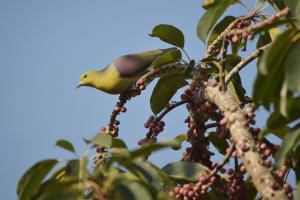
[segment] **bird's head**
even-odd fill
[[[87,72],[82,74],[80,77],[80,82],[78,86],[76,87],[78,88],[82,86],[85,86],[94,87],[95,73],[96,72],[94,72],[90,71],[92,72]]]

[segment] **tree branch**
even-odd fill
[[[264,46],[257,49],[247,57],[243,59],[242,60],[242,61],[235,66],[227,75],[227,76],[225,80],[225,85],[227,85],[231,80],[234,76],[235,75],[241,70],[248,64],[261,55],[270,45],[271,44],[268,44]]]
[[[246,119],[239,105],[231,94],[220,92],[217,88],[210,86],[207,83],[204,92],[200,93],[199,98],[205,98],[220,108],[220,110],[224,112],[224,116],[228,118],[229,121],[227,125],[231,133],[232,140],[241,159],[247,171],[251,177],[254,184],[257,189],[262,195],[263,199],[270,200],[287,200],[288,198],[284,190],[280,186],[280,185],[272,175],[271,169],[263,165],[263,161],[257,148],[254,140],[245,123]]]

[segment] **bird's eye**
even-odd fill
[[[87,78],[87,75],[82,76],[85,78]]]

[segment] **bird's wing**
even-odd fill
[[[125,55],[115,60],[112,64],[116,69],[119,73],[121,77],[132,77],[137,76],[143,74],[147,72],[149,67],[156,58],[162,54],[167,51],[175,50],[177,48],[171,48],[167,49],[161,49],[149,51],[133,54]]]

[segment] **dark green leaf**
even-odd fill
[[[58,160],[50,159],[48,160],[44,160],[40,161],[32,166],[30,169],[28,169],[18,182],[17,191],[17,192],[19,199],[24,200],[31,200],[32,198],[38,190],[40,186],[40,185],[44,179],[52,169],[58,162]]]
[[[200,19],[197,26],[197,34],[200,39],[205,43],[207,37],[209,33],[219,18],[229,6],[233,4],[238,2],[238,0],[219,0],[213,5],[215,6],[210,7]]]
[[[171,148],[174,150],[179,150],[181,148],[181,144],[188,139],[187,134],[182,134],[178,135],[175,139],[176,142],[177,140],[177,144],[175,143],[176,144],[171,146]]]
[[[174,95],[177,91],[179,89],[188,84],[185,80],[183,74],[179,73],[173,73],[171,74],[167,74],[161,77],[157,83],[153,91],[151,96],[150,103],[152,111],[154,114],[158,114],[161,110],[163,110]]]
[[[259,135],[259,139],[263,139],[268,133],[272,133],[274,134],[281,139],[283,139],[285,135],[290,129],[291,128],[286,125],[284,125],[278,128],[269,128],[267,127],[262,130]]]
[[[210,200],[227,200],[226,196],[224,194],[222,195],[216,191],[216,190],[212,188],[209,192],[205,193],[207,194],[207,199]],[[201,199],[202,200],[202,196]]]
[[[300,180],[300,155],[299,157],[300,153],[300,144],[296,144],[298,145],[294,148],[295,150],[293,152],[292,162],[294,171],[295,171],[296,178],[296,182],[299,182]]]
[[[166,24],[161,24],[156,26],[155,26],[150,35],[150,36],[154,37],[158,37],[163,41],[181,48],[185,47],[184,46],[184,36],[182,32],[177,28],[174,26]]]
[[[289,50],[284,63],[285,75],[285,79],[287,82],[287,83],[289,90],[293,91],[300,92],[300,81],[299,77],[300,73],[300,56],[299,58],[300,52],[300,31],[293,36],[293,43]]]
[[[284,117],[280,112],[278,103],[275,103],[275,108],[273,112],[269,117],[267,121],[266,126],[262,132],[260,134],[260,139],[264,138],[268,133],[273,133],[280,138],[282,138],[289,129],[289,127],[285,124],[287,124],[296,120],[300,118],[300,97],[293,97],[287,99],[287,108],[286,106],[287,117]]]
[[[278,99],[281,87],[283,82],[284,72],[284,61],[288,53],[289,49],[292,44],[291,40],[295,33],[293,30],[288,30],[282,34],[277,37],[263,55],[259,63],[259,73],[254,84],[253,97],[256,104],[263,104],[267,109],[271,102]]]
[[[264,31],[262,32],[261,32],[258,38],[258,39],[257,43],[256,48],[259,48],[268,44],[273,41],[272,40],[272,39],[269,32],[268,31]]]
[[[300,200],[300,182],[299,180],[296,184],[295,188],[296,188],[294,192],[294,194],[295,200]]]
[[[170,63],[179,61],[181,58],[182,57],[181,52],[180,50],[174,50],[172,51],[168,51],[163,54],[154,60],[152,64],[151,65],[152,69],[153,68],[164,65]]]
[[[66,140],[59,140],[56,142],[56,146],[60,147],[71,152],[75,153],[75,149],[71,142],[70,142]]]
[[[161,150],[161,149],[169,147],[178,147],[180,145],[179,141],[175,140],[172,140],[168,141],[161,141],[156,143],[148,144],[145,145],[138,149],[131,152],[131,158],[141,157],[146,155],[146,156],[154,152],[155,151]]]
[[[121,199],[124,200],[142,200],[140,199],[147,200],[153,200],[153,198],[150,192],[145,185],[144,185],[139,182],[135,181],[131,181],[129,182],[125,180],[126,181],[121,181],[117,188],[117,192],[121,193]]]
[[[212,143],[219,152],[224,155],[226,154],[226,150],[229,146],[228,142],[226,140],[222,139],[219,138],[215,132],[210,132],[208,136],[208,140]]]
[[[229,87],[231,91],[236,98],[239,102],[244,102],[245,100],[245,98],[246,90],[243,88],[241,79],[239,75],[240,74],[235,74],[232,79],[229,83]],[[226,59],[225,66],[226,74],[230,72],[241,60],[241,57],[238,56],[233,54],[232,55],[228,55]]]
[[[113,147],[112,146],[113,140],[111,135],[106,133],[99,133],[97,134],[89,141],[93,144],[99,146],[103,146],[109,148]]]
[[[294,147],[300,139],[300,124],[299,124],[284,136],[283,142],[278,152],[276,153],[275,158],[275,163],[277,168],[279,169],[285,162],[290,155]]]
[[[251,180],[251,178],[248,178],[246,181],[246,188],[247,192],[246,190],[247,195],[247,199],[250,200],[256,200],[257,192],[257,191]]]
[[[206,167],[200,164],[193,162],[173,162],[175,163],[170,163],[163,167],[162,170],[170,177],[177,180],[182,180],[191,181],[193,182],[198,181],[198,176],[200,172],[207,169]]]
[[[127,147],[126,143],[122,140],[117,138],[113,138],[113,140],[112,147],[115,148],[123,148],[127,149]]]
[[[169,187],[169,188],[173,186],[174,186],[172,182],[166,174],[158,168],[152,164],[142,159],[137,159],[132,162],[134,163],[133,168],[135,170],[137,170],[144,175],[148,182],[147,181],[147,185],[149,185],[153,186],[156,190],[160,190],[162,185],[165,185]]]
[[[296,22],[295,23],[298,28],[300,28],[300,2],[297,0],[285,0],[284,2],[290,10],[292,14],[292,17],[296,19]]]
[[[82,200],[84,188],[84,184],[74,180],[62,181],[49,180],[43,184],[39,190],[38,194],[30,200]]]

